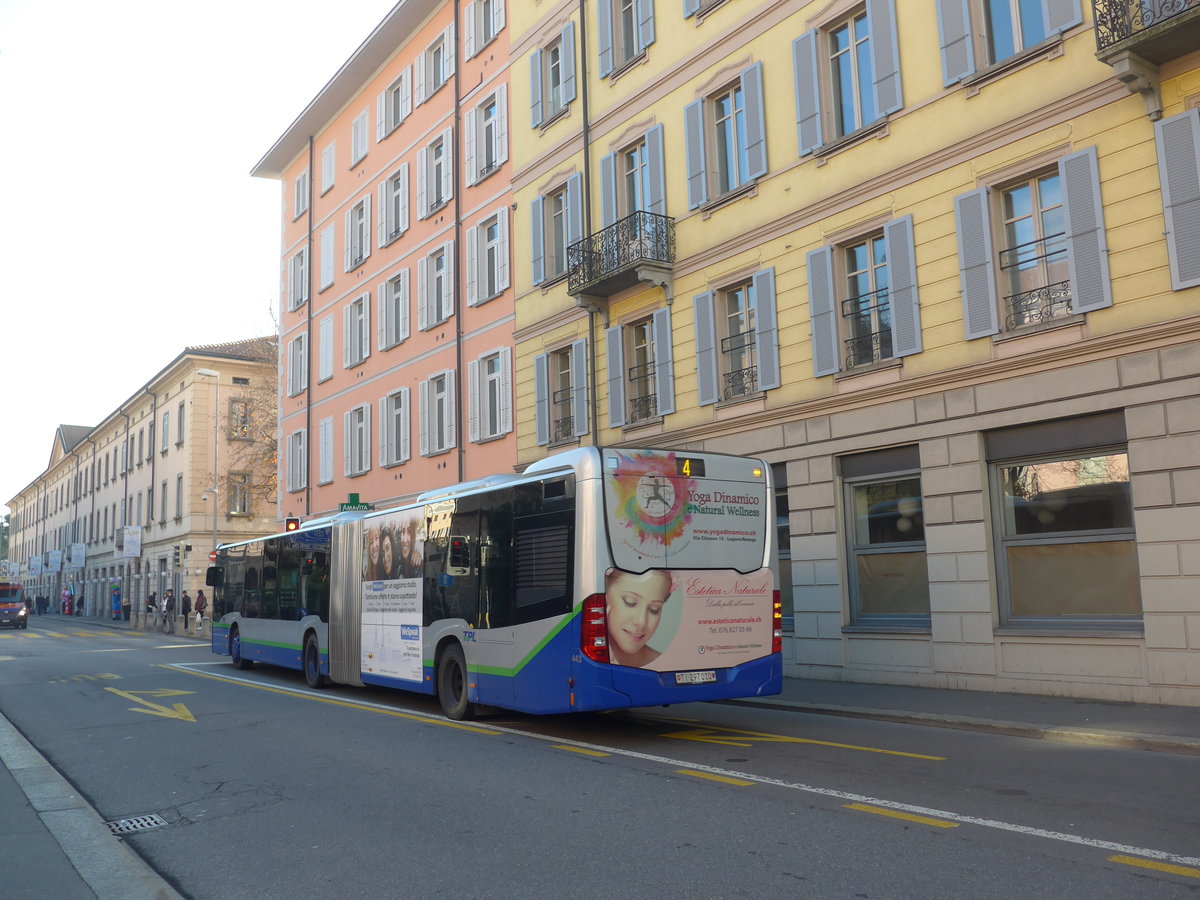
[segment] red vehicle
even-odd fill
[[[28,628],[28,611],[22,584],[10,582],[0,582],[0,626],[10,626],[14,628]]]

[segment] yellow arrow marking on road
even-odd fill
[[[944,757],[934,756],[809,739],[739,730],[709,727],[665,734],[663,737],[738,747],[750,747],[755,743],[802,743],[829,747],[936,761],[945,761]]]
[[[164,689],[136,692],[128,692],[109,687],[107,690],[130,701],[142,705],[131,709],[132,711],[190,722],[194,724],[196,720],[193,714],[181,703],[176,703],[169,707],[143,699],[140,695],[156,697],[166,697],[190,694],[195,692]]]

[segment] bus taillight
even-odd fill
[[[588,658],[596,662],[609,663],[610,659],[607,638],[606,598],[604,594],[595,594],[588,597],[583,603],[581,615],[581,649]]]
[[[780,591],[776,590],[773,594],[772,652],[773,653],[782,653],[782,604]]]

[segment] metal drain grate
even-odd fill
[[[140,832],[168,825],[165,819],[156,814],[150,814],[107,822],[107,826],[113,835],[122,835]]]

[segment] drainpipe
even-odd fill
[[[312,339],[313,308],[314,304],[313,277],[314,264],[313,245],[313,226],[314,138],[310,134],[308,142],[307,224],[306,228],[307,282],[306,322],[307,372],[305,398],[306,471],[304,496],[306,517],[311,514],[312,464],[313,459],[311,430],[312,410],[311,388],[314,383],[313,360],[316,356]],[[277,338],[276,359],[278,364],[279,354],[285,351],[281,332]],[[277,422],[277,448],[281,442],[281,432],[282,422]],[[282,505],[282,496],[277,483],[277,503]]]
[[[465,266],[458,266],[459,251],[462,246],[462,191],[461,166],[452,163],[453,195],[455,212],[454,225],[455,270],[453,304],[453,316],[455,324],[455,423],[457,476],[456,481],[460,483],[465,480],[465,458],[464,445],[467,438],[462,430],[463,416],[463,363],[462,342],[463,336],[462,313],[463,308],[462,295],[466,279]],[[458,57],[457,47],[460,43],[463,33],[460,20],[461,13],[460,0],[454,0],[455,46],[448,49],[455,54],[453,95],[454,99],[453,118],[453,137],[456,157],[461,157],[465,161],[465,148],[462,137],[460,80],[461,62]]]
[[[590,237],[592,230],[591,202],[590,127],[589,94],[588,88],[586,6],[585,0],[580,0],[578,7],[580,24],[580,51],[576,54],[580,67],[580,94],[582,121],[583,167],[583,223],[584,239]],[[596,309],[589,304],[588,313],[588,360],[591,389],[589,408],[591,422],[590,427],[593,445],[599,445],[598,424],[598,397],[596,347]]]

